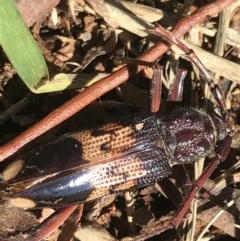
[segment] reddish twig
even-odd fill
[[[70,206],[63,208],[60,209],[55,212],[49,217],[41,224],[39,226],[36,232],[34,232],[34,234],[29,236],[25,241],[34,241],[43,239],[46,236],[50,233],[52,232],[62,224],[63,224],[68,217],[72,214],[77,207],[80,207],[82,213],[83,208],[83,204],[81,205],[76,205]]]
[[[138,66],[134,73],[129,71],[127,67],[124,67],[101,80],[78,95],[51,113],[46,117],[11,141],[0,148],[0,161],[2,161],[17,151],[23,146],[29,142],[67,119],[104,94],[122,84],[130,77],[143,69],[145,66]],[[216,15],[229,5],[237,0],[217,0],[219,1],[214,1],[204,6],[193,13],[192,14],[181,19],[175,27],[172,32],[176,38],[180,38],[191,29],[194,25],[199,24],[209,19],[209,17]],[[141,60],[152,62],[157,60],[163,53],[167,51],[168,46],[161,42],[158,42],[151,48],[138,58]]]

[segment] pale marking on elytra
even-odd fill
[[[144,125],[144,123],[139,123],[135,125],[136,130],[138,130],[139,131],[143,129]]]
[[[2,176],[3,181],[7,182],[8,181],[12,179],[18,175],[22,170],[24,165],[24,160],[22,159],[18,159],[20,160],[17,160],[12,163],[3,171]]]
[[[21,208],[32,208],[36,207],[36,202],[34,202],[34,201],[27,198],[18,197],[16,198],[11,198],[10,201],[13,206]]]

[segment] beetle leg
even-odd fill
[[[225,120],[227,120],[227,111],[225,98],[219,85],[215,84],[210,75],[200,60],[193,51],[193,50],[190,49],[180,41],[174,37],[174,35],[170,32],[165,29],[161,26],[157,24],[156,24],[154,28],[148,31],[151,33],[162,36],[163,38],[167,40],[167,42],[177,45],[182,51],[184,51],[186,56],[196,65],[200,72],[204,77],[205,80],[209,87],[211,92],[221,109],[221,113],[224,118],[225,116]]]
[[[165,194],[163,195],[168,198],[173,203],[175,207],[179,207],[183,202],[183,196],[179,189],[169,178],[166,178],[162,180],[155,183],[155,186],[161,194]]]
[[[149,99],[149,110],[151,113],[155,113],[158,112],[160,106],[161,98],[162,81],[161,76],[162,71],[160,66],[156,65],[156,68],[154,68],[153,76],[150,84]]]
[[[167,102],[167,112],[170,112],[174,110],[179,104],[182,100],[183,91],[184,79],[187,73],[187,71],[183,69],[180,69],[177,74],[171,86],[170,87]]]
[[[187,185],[191,182],[189,174],[184,165],[176,165],[172,166],[172,174],[176,182],[178,187],[179,187],[182,192],[184,197],[186,197],[189,193],[191,190],[191,185]]]
[[[162,73],[162,68],[157,63],[153,62],[149,62],[136,59],[134,59],[126,57],[115,57],[115,60],[120,63],[124,63],[137,65],[141,65],[145,66],[154,67],[153,74],[150,85],[149,98],[149,109],[150,113],[154,113],[158,112],[160,106],[161,98],[162,81],[161,77]]]
[[[216,155],[212,160],[210,164],[198,180],[195,181],[191,191],[188,196],[183,205],[178,211],[177,214],[173,220],[173,223],[177,226],[178,226],[184,217],[192,201],[196,195],[198,191],[203,185],[207,179],[212,173],[220,162],[226,159],[227,156],[230,150],[231,145],[232,141],[232,138],[229,134],[224,140],[217,150]]]

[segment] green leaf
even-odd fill
[[[39,93],[38,88],[44,85],[45,81],[49,81],[49,75],[46,63],[38,46],[25,23],[16,6],[12,0],[0,0],[0,44],[18,74],[31,91],[35,93]]]

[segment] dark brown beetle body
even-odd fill
[[[66,135],[51,143],[37,149],[17,160],[7,167],[2,174],[4,181],[14,185],[23,181],[37,181],[38,183],[12,195],[10,200],[13,205],[26,208],[49,206],[55,207],[90,201],[115,192],[149,185],[170,175],[172,165],[190,163],[206,156],[213,151],[219,134],[213,120],[208,114],[192,108],[178,108],[158,121],[154,114],[146,113],[101,126],[96,128]]]

